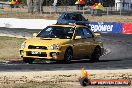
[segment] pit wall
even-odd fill
[[[25,19],[9,18],[0,18],[0,27],[15,28],[19,28],[34,29],[42,29],[49,25],[54,24],[56,24],[57,20],[53,20],[39,19]],[[131,23],[127,23],[113,22],[90,22],[91,28],[91,30],[95,32],[108,33],[119,33],[128,34],[132,34],[132,21]]]

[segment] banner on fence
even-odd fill
[[[109,33],[121,33],[122,31],[122,24],[121,23],[113,22],[90,22],[91,30],[95,32]]]
[[[122,33],[125,34],[132,34],[132,23],[122,23]]]

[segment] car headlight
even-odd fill
[[[55,44],[54,44],[52,45],[51,46],[51,50],[55,50],[59,49],[59,46]]]
[[[26,47],[26,43],[24,41],[21,46],[21,48],[25,48]]]

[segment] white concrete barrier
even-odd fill
[[[15,28],[19,28],[34,29],[42,29],[49,25],[54,24],[56,24],[57,20],[53,20],[39,19],[24,19],[10,18],[0,18],[0,27]]]

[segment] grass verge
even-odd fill
[[[9,60],[14,59],[12,60],[16,59],[20,59],[19,54],[19,49],[21,45],[21,43],[26,39],[20,38],[16,38],[10,37],[0,36],[0,60]]]

